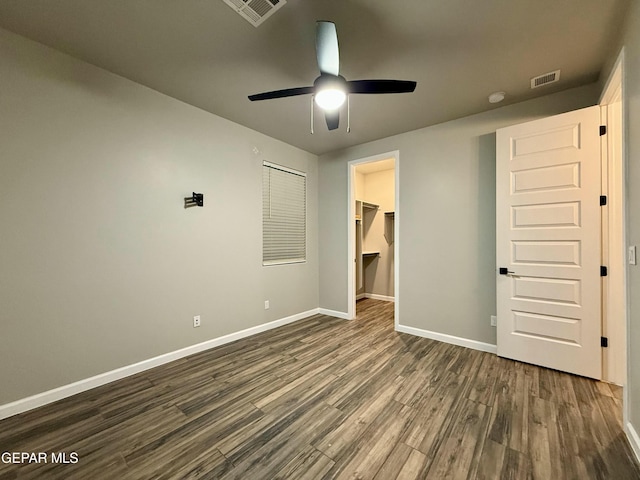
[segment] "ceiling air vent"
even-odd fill
[[[551,72],[535,77],[531,79],[531,89],[537,88],[545,85],[559,81],[560,75],[560,69],[555,71]]]
[[[286,0],[224,0],[224,2],[234,9],[239,14],[253,25],[257,27],[276,11],[286,4]]]

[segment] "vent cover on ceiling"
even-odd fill
[[[551,72],[535,77],[531,79],[531,87],[532,89],[536,88],[552,83],[559,81],[560,75],[560,69],[555,71]]]
[[[262,23],[276,11],[286,4],[286,0],[225,0],[223,1],[231,7],[244,18],[256,27]]]

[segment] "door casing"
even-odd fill
[[[606,160],[603,166],[603,193],[609,196],[607,208],[604,212],[605,216],[603,238],[609,247],[603,250],[603,260],[610,264],[610,274],[604,286],[603,297],[603,334],[609,338],[609,348],[603,350],[603,380],[624,386],[623,411],[626,425],[628,400],[627,396],[628,374],[627,358],[629,349],[627,333],[629,326],[627,280],[628,273],[626,227],[628,215],[627,193],[625,187],[625,181],[627,169],[627,156],[625,140],[625,101],[624,70],[625,52],[624,47],[619,54],[604,88],[599,104],[603,109],[603,120],[607,126],[607,146],[603,150]],[[608,107],[617,104],[613,109]]]

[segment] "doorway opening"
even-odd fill
[[[348,287],[348,315],[350,319],[358,318],[358,304],[361,310],[373,302],[394,302],[394,328],[398,323],[398,295],[399,195],[398,182],[399,156],[397,151],[351,161],[348,166],[349,204],[348,252],[349,250]]]

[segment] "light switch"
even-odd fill
[[[629,252],[628,261],[630,265],[636,265],[636,247],[635,245],[629,247]]]

